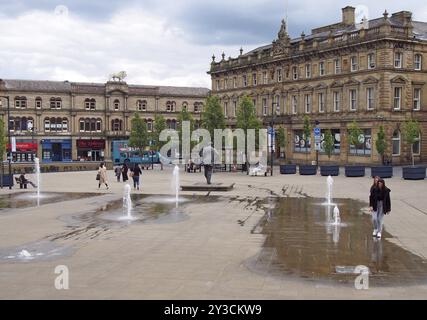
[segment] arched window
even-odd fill
[[[40,97],[36,97],[35,102],[35,108],[37,109],[41,109],[42,107],[42,98]]]
[[[44,121],[44,131],[46,132],[50,132],[50,119],[48,118],[47,117]]]
[[[153,120],[151,119],[145,119],[147,126],[147,130],[148,132],[152,132],[153,130]]]
[[[120,101],[117,99],[115,99],[113,104],[114,106],[114,110],[117,111],[120,109]]]
[[[203,104],[202,102],[195,102],[194,105],[194,111],[195,113],[199,113],[202,112]]]
[[[401,151],[401,134],[399,130],[397,129],[393,132],[392,143],[392,155],[395,156],[399,156]]]
[[[15,107],[18,108],[26,108],[27,106],[27,98],[23,96],[21,97],[17,96],[16,98],[15,96]]]
[[[188,111],[188,103],[187,102],[183,102],[182,105],[182,110],[184,110]]]
[[[68,122],[67,118],[63,118],[57,117],[58,118],[52,117],[50,118],[45,118],[44,123],[44,131],[47,132],[67,132],[68,130]]]
[[[99,118],[81,118],[79,121],[79,128],[80,132],[101,132],[102,128],[102,120]]]
[[[175,101],[167,101],[166,106],[166,111],[169,112],[174,112],[175,110],[176,105]]]
[[[118,119],[113,119],[112,122],[111,127],[113,132],[114,131],[121,131],[122,129],[122,120]]]
[[[62,121],[62,131],[64,132],[68,132],[68,120],[67,118],[63,118]]]
[[[138,100],[137,103],[137,110],[140,111],[147,111],[147,101],[145,100]]]
[[[53,109],[61,109],[62,105],[62,99],[58,97],[54,97],[50,98],[50,108]]]
[[[95,110],[96,108],[96,100],[94,98],[88,99],[90,98],[86,98],[85,101],[85,109],[88,110]]]
[[[168,119],[166,122],[168,130],[169,129],[176,130],[176,120],[174,119],[170,120],[172,119]]]
[[[96,130],[97,132],[101,132],[102,130],[102,120],[98,118],[97,120],[96,118]]]

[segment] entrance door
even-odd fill
[[[62,147],[61,143],[52,143],[52,147],[51,158],[52,161],[62,161]]]

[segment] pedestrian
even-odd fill
[[[132,178],[133,178],[134,185],[134,189],[135,189],[139,190],[140,180],[140,175],[142,175],[142,171],[138,163],[134,166]]]
[[[120,182],[120,178],[122,173],[122,170],[120,166],[117,166],[115,169],[115,175],[117,179],[117,182]]]
[[[372,214],[373,228],[374,226],[373,236],[380,239],[382,236],[383,223],[384,215],[391,213],[391,202],[390,195],[391,189],[387,188],[383,179],[376,177],[374,179],[374,183],[371,188],[370,201],[370,210]],[[377,183],[375,182],[377,179]]]
[[[34,188],[38,187],[32,182],[25,177],[25,172],[23,171],[21,171],[21,174],[18,179],[20,187],[20,189],[25,188],[23,189],[27,189],[27,184],[31,184],[33,188]]]
[[[204,175],[206,179],[208,185],[210,185],[213,171],[213,166],[215,162],[216,157],[220,156],[219,155],[217,151],[213,147],[211,142],[211,145],[207,146],[202,149],[202,158],[204,169]]]
[[[126,182],[128,179],[128,171],[129,169],[126,163],[124,163],[122,169],[123,182]]]
[[[99,178],[98,190],[101,186],[101,184],[105,184],[108,191],[108,189],[109,189],[107,177],[107,170],[105,164],[102,162],[100,165],[98,172]]]

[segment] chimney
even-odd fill
[[[399,11],[401,12],[393,13],[391,18],[396,21],[400,22],[402,24],[406,24],[412,21],[412,13],[408,11]]]
[[[350,6],[346,6],[348,7],[342,8],[342,23],[345,25],[354,25],[355,23],[355,8]]]

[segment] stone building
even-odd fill
[[[305,141],[302,131],[304,115],[308,115],[313,125],[317,122],[323,133],[330,128],[335,138],[335,154],[329,159],[325,154],[320,143],[319,162],[376,164],[382,162],[375,148],[376,136],[380,125],[384,126],[388,143],[385,158],[395,164],[404,164],[410,162],[410,147],[403,141],[402,124],[406,119],[413,118],[420,122],[423,129],[419,140],[414,147],[417,162],[427,162],[427,23],[413,20],[411,12],[403,11],[389,15],[386,11],[381,18],[370,20],[364,19],[360,22],[355,22],[355,7],[344,7],[342,11],[342,22],[313,29],[309,35],[302,33],[300,37],[293,39],[288,34],[285,20],[281,25],[277,38],[271,44],[257,48],[244,54],[241,48],[239,57],[226,59],[224,53],[218,63],[213,55],[210,71],[212,82],[212,94],[219,97],[231,126],[235,123],[236,109],[242,96],[247,95],[252,98],[259,116],[267,127],[273,119],[276,128],[280,126],[285,128],[288,143],[284,151],[287,159],[296,162],[304,162],[308,151],[310,160],[315,160],[316,152],[312,146],[313,136]],[[347,141],[348,127],[354,119],[363,130],[364,134],[360,136],[360,145],[350,147]]]
[[[148,129],[152,131],[155,114],[161,114],[165,117],[168,128],[176,128],[177,115],[184,108],[192,112],[197,123],[200,119],[200,115],[209,90],[204,88],[130,85],[124,82],[110,81],[104,84],[92,83],[78,83],[63,81],[0,80],[0,96],[9,96],[10,106],[10,122],[11,134],[16,140],[16,152],[12,154],[14,161],[21,162],[32,161],[36,155],[44,162],[57,161],[90,161],[111,160],[112,148],[112,141],[119,140],[128,140],[130,133],[130,124],[133,116],[136,111],[146,120]],[[0,98],[2,103],[0,109],[0,116],[7,124],[7,99]]]

